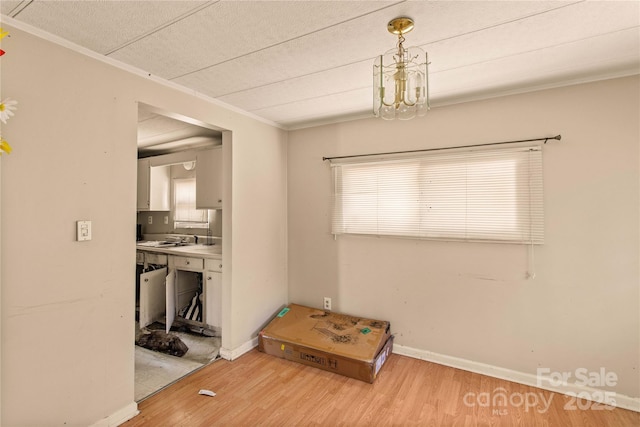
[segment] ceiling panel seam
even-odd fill
[[[559,47],[587,40],[631,30],[638,28],[638,26],[634,26],[623,29],[596,35],[589,37],[578,39],[536,49],[520,52],[510,55],[495,57],[488,60],[471,63],[456,67],[453,67],[432,72],[429,74],[434,75],[458,69],[476,66],[502,60],[509,58],[530,54],[536,52]],[[370,87],[369,85],[342,91],[329,93],[318,96],[304,98],[277,104],[273,104],[255,109],[250,109],[249,111],[254,112],[287,105],[317,99],[343,94],[360,90]],[[259,86],[262,87],[268,86],[275,83]],[[242,91],[237,91],[233,93],[244,92]],[[310,73],[308,75],[317,74],[315,73]]]
[[[10,11],[8,15],[13,18],[14,18],[18,15],[27,7],[31,4],[32,4],[34,0],[23,0],[12,10]]]
[[[296,100],[262,107],[255,109],[251,109],[247,111],[254,112],[263,110],[267,110],[272,108],[279,107],[291,104],[294,104],[307,101],[320,99],[348,93],[352,92],[356,92],[364,89],[368,89],[372,86],[369,85],[365,86],[361,86],[356,88],[323,94],[322,95],[303,98],[296,99]]]
[[[302,74],[295,76],[286,77],[280,80],[267,83],[260,85],[231,92],[223,94],[215,95],[219,98],[253,90],[275,85],[289,81],[303,78],[315,75],[342,68],[348,67],[365,62],[373,61],[374,58],[367,58],[363,59],[333,67],[319,70],[308,73]]]
[[[567,7],[571,7],[581,3],[583,3],[587,0],[581,0],[576,2],[555,7],[539,12],[537,12],[509,20],[484,27],[475,30],[469,31],[440,39],[427,42],[419,46],[421,47],[465,36],[481,32],[506,25],[525,20],[538,16],[550,13]]]
[[[586,0],[581,0],[573,3],[566,4],[539,12],[534,13],[499,23],[491,25],[475,30],[457,34],[452,36],[428,42],[416,46],[423,47],[446,41],[489,30],[545,14],[553,12],[566,7],[574,6]],[[332,70],[357,64],[368,61],[372,61],[374,57],[369,57],[336,67],[327,68],[304,74],[294,76],[290,76],[284,79],[236,91],[215,95],[221,97],[233,95],[281,83],[293,79],[302,78],[326,72]],[[249,56],[253,54],[279,45],[295,39],[290,40],[279,43],[242,55],[238,57],[229,59],[216,64],[201,68],[170,79],[171,80],[176,79],[208,69],[242,57]],[[296,38],[301,38],[325,29],[321,29]],[[467,64],[466,66],[475,64]]]
[[[360,19],[364,17],[381,11],[388,8],[393,7],[408,0],[402,0],[368,12],[336,23],[286,40],[240,55],[229,59],[194,70],[169,78],[169,80],[174,80],[212,68],[248,56],[285,44],[292,42],[329,29],[335,27],[339,26],[352,21]]]
[[[191,10],[168,21],[163,24],[136,37],[116,47],[105,53],[106,57],[128,46],[148,37],[153,34],[158,32],[199,12],[218,3],[221,0],[216,0],[214,1],[210,1],[205,4],[198,6]]]
[[[525,51],[521,51],[511,54],[492,58],[485,60],[440,70],[429,74],[436,74],[453,70],[485,64],[495,61],[503,60],[507,58],[512,58],[537,52],[560,47],[576,43],[587,40],[594,39],[635,29],[640,28],[638,25],[613,31],[590,36],[588,37],[576,39],[538,48]]]

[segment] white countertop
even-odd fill
[[[212,245],[194,244],[182,246],[152,246],[153,242],[138,242],[136,245],[137,250],[158,253],[205,258],[212,259],[222,259],[222,250],[221,245]]]

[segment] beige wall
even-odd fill
[[[597,372],[602,366],[620,376],[615,392],[632,397],[640,397],[639,262],[639,147],[640,135],[639,80],[638,76],[432,109],[427,117],[406,122],[396,121],[362,120],[290,132],[288,168],[289,230],[289,301],[320,307],[323,295],[333,298],[333,308],[347,313],[390,320],[397,345],[535,375],[537,367],[548,367],[551,371],[574,372],[577,367]],[[535,249],[536,280],[526,280],[529,253],[527,246],[471,243],[459,243],[345,236],[333,240],[330,231],[331,185],[330,167],[321,157],[475,144],[551,136],[562,133],[562,142],[549,142],[544,148],[545,215],[546,243]]]
[[[323,296],[331,296],[336,310],[391,320],[398,344],[529,373],[539,366],[561,371],[604,366],[620,375],[616,392],[639,397],[638,382],[638,259],[638,158],[638,78],[630,78],[434,109],[427,118],[406,122],[358,121],[292,132],[285,132],[138,75],[129,74],[11,27],[11,37],[3,39],[2,95],[19,100],[19,110],[1,131],[15,151],[1,158],[1,255],[2,425],[90,425],[133,404],[133,341],[136,127],[138,101],[233,131],[224,144],[225,172],[223,347],[230,352],[243,347],[286,300],[289,280],[289,301],[319,306]],[[330,170],[321,156],[501,141],[562,133],[563,140],[545,147],[546,243],[535,252],[537,279],[526,281],[527,247],[345,237],[334,240],[329,234]],[[75,243],[75,220],[93,220],[93,241]]]
[[[12,36],[3,39],[2,95],[19,101],[19,111],[1,131],[14,148],[13,154],[2,156],[1,198],[2,380],[2,426],[51,425],[83,426],[114,421],[114,414],[128,413],[133,404],[135,255],[136,127],[138,101],[232,131],[224,146],[226,183],[225,192],[223,296],[226,304],[223,313],[223,348],[231,352],[254,337],[261,324],[286,303],[286,132],[181,91],[161,85],[146,76],[129,73],[41,39],[15,28],[7,28]],[[75,242],[75,220],[93,220],[93,241]]]

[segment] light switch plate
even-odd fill
[[[91,240],[91,221],[85,220],[80,220],[78,221],[77,222],[77,241],[87,241]]]

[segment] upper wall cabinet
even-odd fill
[[[208,150],[198,152],[196,158],[196,209],[222,209],[222,163],[222,146]]]
[[[170,211],[170,166],[151,166],[149,159],[139,159],[138,164],[137,195],[137,211]]]

